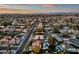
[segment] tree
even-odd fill
[[[0,25],[6,26],[11,25],[11,22],[7,22],[5,21]]]
[[[50,34],[48,37],[48,41],[49,45],[55,46],[56,40],[56,38],[51,36]]]
[[[34,53],[40,53],[41,47],[41,46],[40,42],[36,42],[32,43],[32,49]]]
[[[48,37],[49,48],[48,49],[49,52],[53,52],[55,50],[56,42],[56,38],[51,36],[50,34]]]

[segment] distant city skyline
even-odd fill
[[[79,12],[79,4],[0,4],[0,14],[3,13],[15,13],[28,14],[42,13],[50,13],[53,12],[51,13],[56,12]]]

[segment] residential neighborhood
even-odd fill
[[[58,14],[0,14],[0,54],[76,54],[74,53],[78,54],[79,52],[79,24],[78,26],[79,20],[79,14],[77,13],[62,13]]]

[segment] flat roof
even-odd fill
[[[35,35],[34,39],[44,39],[44,35]]]
[[[75,45],[75,46],[79,47],[79,39],[70,39],[71,44]]]

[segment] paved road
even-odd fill
[[[36,22],[34,22],[34,23],[28,34],[23,37],[22,40],[22,41],[20,45],[18,49],[17,47],[17,50],[13,53],[17,54],[20,54],[22,51],[25,45],[28,41],[31,35],[32,34],[36,24]]]

